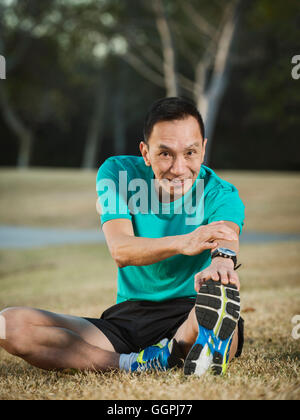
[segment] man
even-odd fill
[[[202,375],[210,368],[217,374],[225,373],[229,361],[240,354],[243,341],[243,324],[239,314],[239,280],[235,268],[239,245],[238,236],[243,226],[244,207],[234,186],[222,180],[210,169],[203,165],[206,143],[203,121],[194,104],[182,98],[165,98],[154,103],[145,119],[144,140],[140,142],[141,156],[120,156],[107,159],[98,171],[97,184],[102,227],[109,250],[118,267],[118,291],[117,304],[105,311],[99,319],[83,318],[28,308],[8,308],[0,313],[0,345],[10,353],[18,356],[35,366],[46,369],[67,368],[105,370],[118,368],[128,371],[167,369],[184,364],[184,373]]]

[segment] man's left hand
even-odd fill
[[[240,284],[237,272],[234,269],[234,264],[231,259],[227,259],[220,257],[215,257],[212,261],[210,266],[195,275],[194,279],[195,283],[194,282],[196,292],[199,292],[200,288],[204,282],[210,279],[217,281],[221,280],[222,284],[226,285],[231,284],[235,285],[239,291],[240,289]]]

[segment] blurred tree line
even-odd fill
[[[0,54],[6,58],[6,80],[0,80],[0,165],[24,167],[31,166],[48,166],[94,168],[100,165],[108,156],[116,154],[138,154],[138,143],[142,137],[143,119],[148,108],[154,100],[166,96],[181,95],[195,100],[205,120],[209,144],[206,163],[215,168],[232,169],[255,169],[300,170],[300,159],[298,135],[300,131],[300,82],[291,77],[292,57],[299,53],[300,3],[294,0],[277,1],[271,0],[188,0],[184,2],[175,0],[2,0],[0,4]]]

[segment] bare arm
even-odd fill
[[[103,230],[107,243],[109,249],[113,258],[119,267],[123,267],[129,265],[149,265],[177,254],[176,242],[175,237],[166,237],[154,239],[150,238],[135,237],[131,221],[127,219],[116,219],[106,222],[103,226]]]
[[[221,280],[224,285],[230,283],[236,285],[239,290],[240,288],[240,284],[238,275],[236,271],[234,271],[234,264],[231,259],[227,259],[220,257],[215,257],[212,261],[210,266],[195,275],[195,290],[198,292],[200,288],[204,281],[210,279],[217,280],[215,281]],[[218,247],[228,248],[234,251],[238,254],[239,250],[239,238],[238,240],[239,229],[238,225],[232,222],[226,221],[225,223],[227,226],[235,231],[237,235],[237,239],[229,241],[227,240],[220,240]]]
[[[208,225],[199,227],[189,234],[156,238],[151,238],[135,237],[131,221],[127,219],[115,219],[104,223],[103,230],[110,252],[119,267],[123,267],[133,265],[137,266],[154,264],[165,259],[178,254],[191,255],[196,255],[208,249],[212,249],[219,245],[219,240],[235,240],[237,236],[235,232],[223,222],[215,222]]]

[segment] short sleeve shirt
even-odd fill
[[[158,238],[168,236],[182,235],[190,232],[202,225],[221,220],[234,222],[239,226],[241,234],[245,216],[244,211],[245,207],[239,196],[238,191],[234,186],[218,177],[212,169],[202,165],[197,178],[188,192],[178,199],[170,203],[163,203],[159,201],[154,185],[154,174],[151,167],[146,166],[142,157],[134,156],[116,156],[108,159],[102,164],[97,173],[97,192],[102,210],[101,219],[101,225],[110,220],[123,218],[131,220],[135,236],[147,238]],[[117,303],[129,300],[140,300],[161,301],[170,299],[187,297],[195,298],[194,277],[196,273],[206,268],[211,262],[210,251],[207,250],[196,256],[188,256],[179,254],[147,266],[128,266],[118,269]]]

